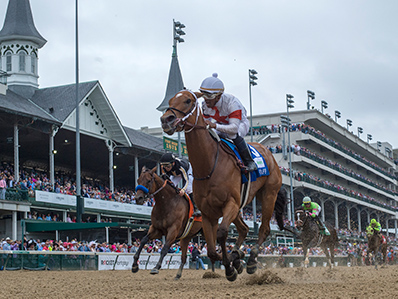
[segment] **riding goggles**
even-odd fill
[[[172,165],[172,163],[168,162],[164,162],[166,163],[161,163],[160,162],[161,166],[166,167],[171,167]]]
[[[218,93],[213,93],[203,92],[202,90],[203,97],[208,100],[210,100],[215,99],[218,95]]]

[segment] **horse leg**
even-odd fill
[[[304,261],[304,267],[307,268],[308,268],[309,263],[308,252],[309,252],[309,248],[308,247],[303,245]]]
[[[333,265],[332,267],[331,257],[329,253],[328,247],[325,245],[324,245],[321,247],[325,254],[327,261],[329,265],[329,268],[332,269]]]
[[[252,274],[256,272],[257,268],[257,257],[259,253],[259,249],[269,235],[270,233],[270,220],[272,216],[274,209],[275,203],[279,189],[277,190],[271,190],[267,194],[265,188],[263,188],[257,192],[257,199],[261,200],[262,206],[262,222],[259,230],[257,243],[253,246],[250,252],[250,256],[248,260],[246,269],[248,274]]]
[[[232,264],[240,275],[243,271],[244,266],[241,260],[242,259],[243,259],[245,255],[244,254],[240,249],[241,246],[246,237],[249,230],[249,228],[243,220],[239,214],[238,216],[233,222],[235,225],[239,234],[238,239],[235,244],[235,245],[231,254],[231,260]]]
[[[187,257],[187,250],[190,239],[189,238],[185,238],[181,240],[180,239],[181,253],[181,263],[176,276],[174,280],[178,280],[181,278],[184,265],[185,265]]]
[[[134,259],[132,267],[132,271],[133,273],[137,273],[139,271],[138,260],[141,252],[143,248],[146,244],[150,238],[151,234],[152,234],[156,231],[155,230],[151,225],[150,227],[147,234],[144,236],[140,243],[140,245],[137,251],[134,256]]]
[[[151,270],[150,274],[158,274],[162,264],[164,258],[167,254],[169,250],[172,243],[176,238],[179,230],[176,226],[172,226],[167,232],[166,241],[160,253],[160,257],[157,263],[153,269]]]
[[[231,266],[231,262],[228,256],[226,245],[226,241],[228,236],[228,229],[233,220],[236,218],[239,212],[239,208],[234,201],[229,201],[223,210],[223,219],[217,230],[217,242],[221,245],[222,253],[222,262],[225,268],[226,278],[230,281],[236,280],[238,274],[235,268]]]
[[[217,220],[212,222],[204,215],[202,215],[202,225],[203,231],[207,245],[207,254],[209,258],[212,262],[212,269],[214,273],[214,265],[215,261],[217,261],[221,260],[221,256],[217,253],[215,244],[217,228],[218,225]]]

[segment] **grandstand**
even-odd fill
[[[0,171],[6,177],[8,188],[0,202],[0,234],[16,240],[26,235],[32,238],[62,238],[95,239],[107,241],[127,240],[131,245],[131,237],[140,235],[149,224],[151,207],[135,205],[133,199],[136,180],[142,166],[154,167],[164,151],[162,129],[143,127],[139,131],[122,125],[99,81],[84,82],[79,84],[79,110],[80,118],[82,177],[85,193],[83,223],[77,224],[68,221],[76,216],[75,175],[75,151],[76,113],[75,84],[40,88],[38,82],[38,52],[47,43],[35,27],[29,1],[21,1],[9,1],[6,17],[0,35]],[[291,210],[299,206],[304,196],[309,195],[322,206],[322,217],[334,224],[338,228],[362,232],[372,217],[380,220],[387,234],[397,234],[398,204],[397,151],[387,142],[368,143],[319,110],[291,111],[290,139],[291,144],[288,151],[283,150],[283,144],[287,145],[287,133],[281,129],[281,113],[253,116],[253,129],[254,141],[262,143],[271,149],[282,171],[284,188],[289,192],[293,188],[292,204],[287,212],[289,220],[293,220]],[[169,87],[176,85],[177,91],[181,89],[176,82],[183,83],[179,69],[170,76],[163,106],[169,95],[176,93]],[[261,210],[257,207],[257,212],[245,209],[246,221],[252,230]],[[29,180],[40,181],[40,188],[24,188],[25,184],[30,184]],[[285,238],[272,225],[274,239]],[[178,66],[177,57],[172,57],[172,68]],[[49,216],[53,221],[45,220],[39,215]],[[292,162],[291,172],[289,166],[289,154]]]

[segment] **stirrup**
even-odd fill
[[[254,161],[249,161],[251,162],[247,163],[247,167],[246,165],[245,167],[248,172],[256,171],[258,169],[257,165]]]
[[[191,215],[195,217],[200,217],[201,216],[201,212],[198,210],[194,210],[193,214]]]

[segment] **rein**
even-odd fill
[[[135,191],[136,191],[140,190],[144,192],[145,196],[145,198],[151,197],[155,195],[161,191],[165,188],[167,184],[167,180],[164,180],[164,182],[162,186],[154,192],[153,193],[149,193],[149,191],[145,186],[141,185],[137,185],[135,189]],[[154,177],[153,180],[154,182]]]

